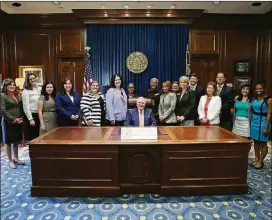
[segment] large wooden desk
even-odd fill
[[[32,197],[46,196],[118,196],[124,193],[157,193],[163,195],[204,195],[245,193],[248,191],[247,178],[248,155],[250,148],[250,141],[239,137],[221,128],[213,126],[214,127],[158,127],[159,139],[155,141],[120,140],[120,127],[64,127],[58,128],[30,142],[30,152],[32,175]]]

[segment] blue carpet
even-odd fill
[[[272,215],[271,192],[272,194],[271,181],[271,154],[268,155],[265,162],[265,168],[262,170],[255,170],[249,166],[248,171],[248,183],[250,187],[248,194],[244,195],[193,197],[162,197],[153,194],[125,195],[119,198],[31,198],[30,194],[31,180],[31,171],[27,148],[20,148],[20,154],[26,161],[26,166],[20,166],[15,170],[11,170],[7,164],[7,159],[3,152],[1,152],[1,219],[6,220],[15,220],[19,219],[26,220],[58,220],[62,219],[67,220],[73,219],[78,220],[96,220],[100,219],[105,220],[133,220],[137,219],[142,220],[158,220],[191,219],[195,220],[214,219],[259,219],[271,219]],[[253,161],[253,152],[250,153],[249,163]]]

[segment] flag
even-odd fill
[[[186,57],[186,76],[189,76],[191,72],[190,63],[190,56],[189,47],[187,43]]]
[[[90,47],[86,47],[87,54],[85,66],[84,80],[83,85],[83,94],[87,93],[87,91],[88,91],[91,84],[93,80],[93,76],[92,71],[91,62]]]

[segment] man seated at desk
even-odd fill
[[[125,126],[156,126],[157,124],[151,109],[145,108],[146,104],[146,99],[142,97],[139,97],[137,100],[137,107],[134,108],[129,110],[127,113],[126,117]]]

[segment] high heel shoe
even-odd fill
[[[21,165],[25,165],[25,162],[18,159],[19,160],[14,160],[16,159],[13,160],[15,164]]]
[[[258,169],[262,169],[264,167],[264,163],[261,163],[263,164],[259,167],[255,167],[254,165],[254,168],[258,170]]]
[[[15,163],[13,162],[15,161],[10,161],[12,162],[7,162],[9,163],[9,167],[12,169],[16,169],[17,167]]]

